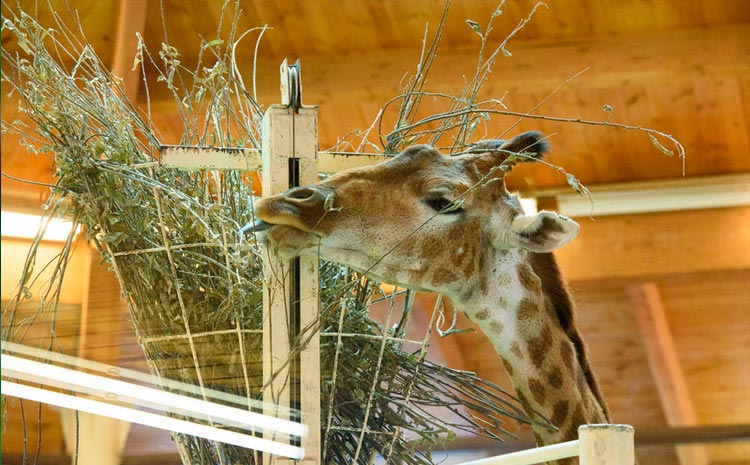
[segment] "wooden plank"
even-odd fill
[[[317,327],[319,320],[319,260],[314,257],[299,257],[300,282],[299,298],[300,324],[299,330],[303,339],[308,341],[300,354],[300,398],[302,423],[309,426],[308,435],[301,440],[306,454],[301,462],[311,464],[320,464],[321,448],[320,426],[321,422],[320,398],[321,394],[320,379],[320,333]],[[300,185],[316,183],[318,179],[317,154],[318,135],[317,130],[317,107],[303,107],[293,116],[294,136],[294,155],[298,160]]]
[[[136,101],[138,95],[141,73],[140,68],[132,69],[138,43],[136,33],[144,33],[146,24],[148,0],[120,0],[117,23],[112,66],[114,74],[122,78],[127,98],[132,102]]]
[[[213,170],[234,170],[261,171],[263,166],[260,150],[245,148],[211,147],[164,145],[160,149],[160,164],[164,166],[187,170],[200,170],[204,169]]]
[[[288,291],[291,287],[289,265],[270,248],[266,247],[264,251],[263,328],[263,378],[265,386],[263,400],[267,405],[275,404],[284,409],[289,407],[291,398],[289,385],[290,377],[289,355],[290,349],[290,331]],[[290,182],[288,158],[293,152],[294,133],[292,118],[287,107],[273,104],[265,113],[262,124],[263,169],[262,188],[264,195],[272,195],[287,191]],[[264,453],[263,464],[279,464],[289,462]],[[272,408],[263,413],[275,416],[281,416]],[[266,434],[266,439],[278,440],[274,434]]]
[[[14,294],[21,279],[22,268],[33,240],[26,239],[3,237],[0,243],[0,254],[3,258],[2,262],[1,283],[0,292],[3,299],[8,299]],[[62,283],[59,302],[67,304],[80,304],[82,300],[82,285],[80,278],[84,274],[87,264],[88,256],[84,250],[87,246],[83,244],[78,244],[71,256]],[[29,281],[29,289],[33,300],[38,300],[45,285],[52,276],[54,267],[46,266],[61,252],[62,244],[43,240],[37,250],[33,272],[40,274],[32,286]]]
[[[384,162],[392,158],[392,157],[379,154],[374,154],[370,153],[364,154],[359,154],[336,152],[319,152],[318,157],[318,168],[321,173],[334,173],[349,169],[372,165]]]
[[[667,212],[637,215],[612,216],[596,219],[578,218],[582,231],[576,239],[555,254],[568,281],[582,281],[608,279],[634,279],[651,278],[665,275],[750,269],[750,208],[745,207],[677,212]]]
[[[233,170],[262,171],[263,167],[260,150],[247,148],[205,147],[195,147],[171,145],[165,145],[160,150],[160,164],[163,166],[187,170],[214,169]],[[392,157],[372,153],[362,154],[320,151],[316,152],[317,158],[317,172],[330,174],[349,169],[372,165],[386,161]],[[317,173],[315,178],[304,183],[312,183],[317,181]],[[316,161],[316,156],[304,158]],[[309,110],[304,109],[301,113]]]
[[[658,287],[653,283],[629,286],[628,292],[636,312],[649,357],[649,364],[660,397],[667,421],[670,426],[694,426],[698,424],[698,419],[680,363],[659,292]],[[676,450],[681,465],[706,465],[709,461],[705,447],[694,446],[679,446]]]

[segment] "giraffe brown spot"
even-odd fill
[[[576,408],[571,417],[570,423],[565,436],[562,440],[567,440],[574,439],[578,437],[578,427],[583,424],[587,423],[583,408],[583,407],[580,403]]]
[[[538,308],[535,302],[529,298],[523,297],[520,302],[517,311],[517,316],[519,320],[530,320],[538,316]]]
[[[551,338],[551,331],[549,326],[546,324],[540,334],[536,337],[529,339],[527,347],[530,357],[535,367],[540,368],[542,365],[547,355]]]
[[[539,405],[544,405],[546,398],[546,393],[544,385],[537,379],[533,378],[529,380],[528,386],[531,393],[534,398]]]
[[[451,270],[443,268],[439,268],[432,276],[431,284],[434,286],[440,286],[454,282],[458,280],[458,276]]]
[[[527,290],[536,293],[541,293],[541,282],[539,278],[533,271],[532,267],[526,263],[521,263],[517,269],[520,282],[523,287]]]
[[[404,254],[406,256],[414,256],[415,254],[417,242],[413,235],[403,240],[399,247],[399,252]]]
[[[518,341],[514,341],[511,345],[511,351],[518,359],[522,359],[524,358],[523,353],[519,344]]]
[[[478,320],[485,320],[489,318],[490,316],[490,311],[486,308],[485,308],[481,310],[477,312],[476,311],[475,318]]]
[[[514,372],[513,366],[512,366],[510,362],[509,362],[504,358],[502,358],[502,362],[508,374],[512,377]]]
[[[471,276],[475,274],[477,265],[476,246],[472,244],[467,246],[467,249],[463,257],[464,263],[463,272],[465,276]]]
[[[524,408],[527,414],[533,417],[536,416],[535,412],[531,404],[526,396],[522,391],[517,391],[516,395],[518,399]]]
[[[562,373],[560,367],[554,367],[547,375],[547,380],[548,384],[555,388],[560,388],[563,383]]]
[[[421,245],[419,253],[421,257],[432,258],[436,257],[440,249],[438,245],[438,241],[426,240],[428,241],[421,241]]]
[[[502,322],[495,320],[496,321],[491,321],[489,324],[490,330],[495,333],[500,334],[503,332],[503,326]]]
[[[563,425],[567,417],[569,409],[569,405],[568,401],[564,400],[560,400],[555,403],[553,407],[553,413],[550,419],[552,424],[559,427]]]

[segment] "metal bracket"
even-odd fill
[[[299,109],[301,106],[301,68],[299,58],[293,65],[289,65],[285,58],[280,67],[280,77],[281,103],[289,108],[293,109],[295,113],[299,113]]]

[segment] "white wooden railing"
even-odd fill
[[[460,465],[529,465],[575,457],[579,457],[580,465],[634,465],[634,430],[632,426],[619,424],[592,424],[579,426],[579,439],[532,449],[466,462]]]

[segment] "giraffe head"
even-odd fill
[[[461,300],[482,285],[478,277],[494,261],[493,256],[514,248],[537,252],[549,252],[572,240],[578,232],[578,224],[549,211],[525,216],[517,198],[506,190],[504,176],[517,161],[540,157],[548,147],[540,132],[527,132],[507,141],[484,141],[474,146],[469,153],[457,156],[447,156],[427,145],[413,146],[392,159],[378,165],[341,172],[313,185],[294,188],[282,194],[260,199],[255,205],[256,217],[272,226],[266,238],[283,256],[312,255],[341,263],[385,281],[423,290],[436,291]]]

